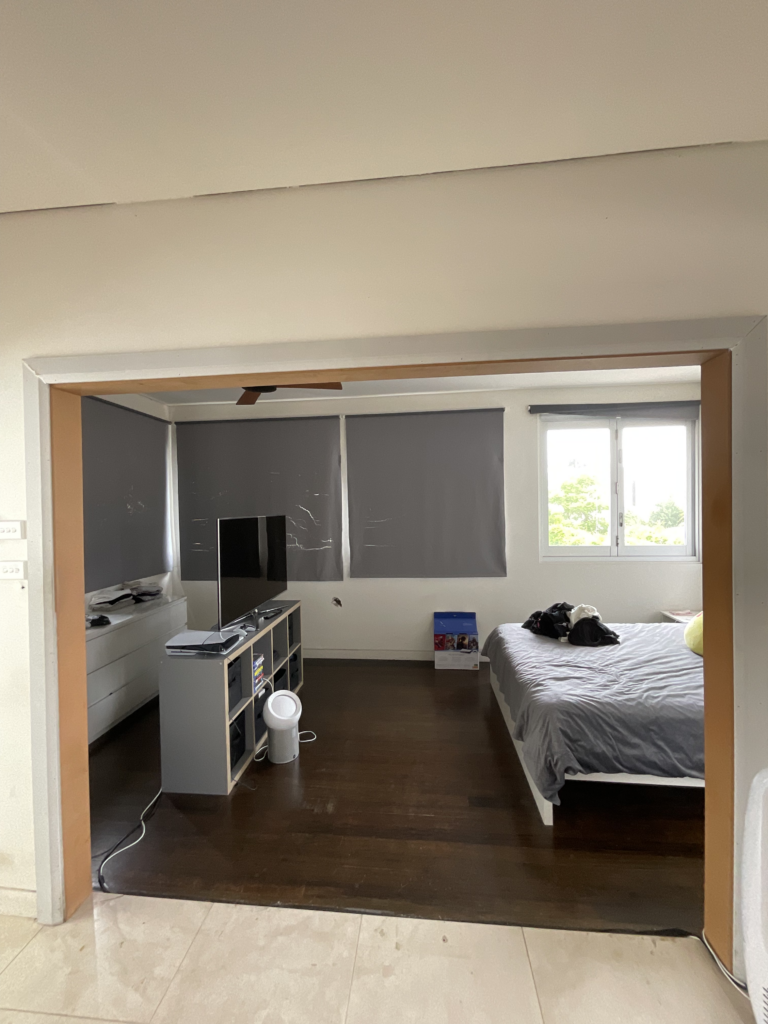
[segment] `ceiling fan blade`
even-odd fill
[[[244,391],[235,404],[241,406],[249,406],[255,404],[260,396],[260,392],[250,391]]]
[[[339,382],[330,382],[326,383],[287,384],[279,385],[276,387],[283,388],[310,389],[323,389],[342,390],[342,384]]]

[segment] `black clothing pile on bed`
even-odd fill
[[[574,610],[574,606],[566,602],[561,602],[552,605],[543,611],[534,611],[521,626],[533,633],[557,639],[566,639],[575,646],[592,647],[615,645],[620,643],[619,636],[602,622],[597,614],[580,618],[572,625],[572,616],[568,614]]]

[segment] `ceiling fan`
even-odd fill
[[[243,388],[243,393],[237,401],[236,405],[254,405],[263,393],[273,393],[279,388],[341,390],[343,385],[339,382],[329,382],[327,383],[287,384],[281,385],[248,386]]]

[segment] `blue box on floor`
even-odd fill
[[[479,649],[476,613],[468,612],[434,612],[434,645],[436,669],[479,669]]]

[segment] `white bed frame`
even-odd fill
[[[544,825],[553,826],[553,804],[540,793],[525,763],[523,755],[523,743],[514,738],[515,722],[512,717],[510,709],[504,697],[494,672],[490,669],[491,685],[536,804]],[[703,788],[705,784],[704,780],[687,777],[676,778],[624,773],[609,774],[601,773],[567,775],[568,780],[681,787]]]

